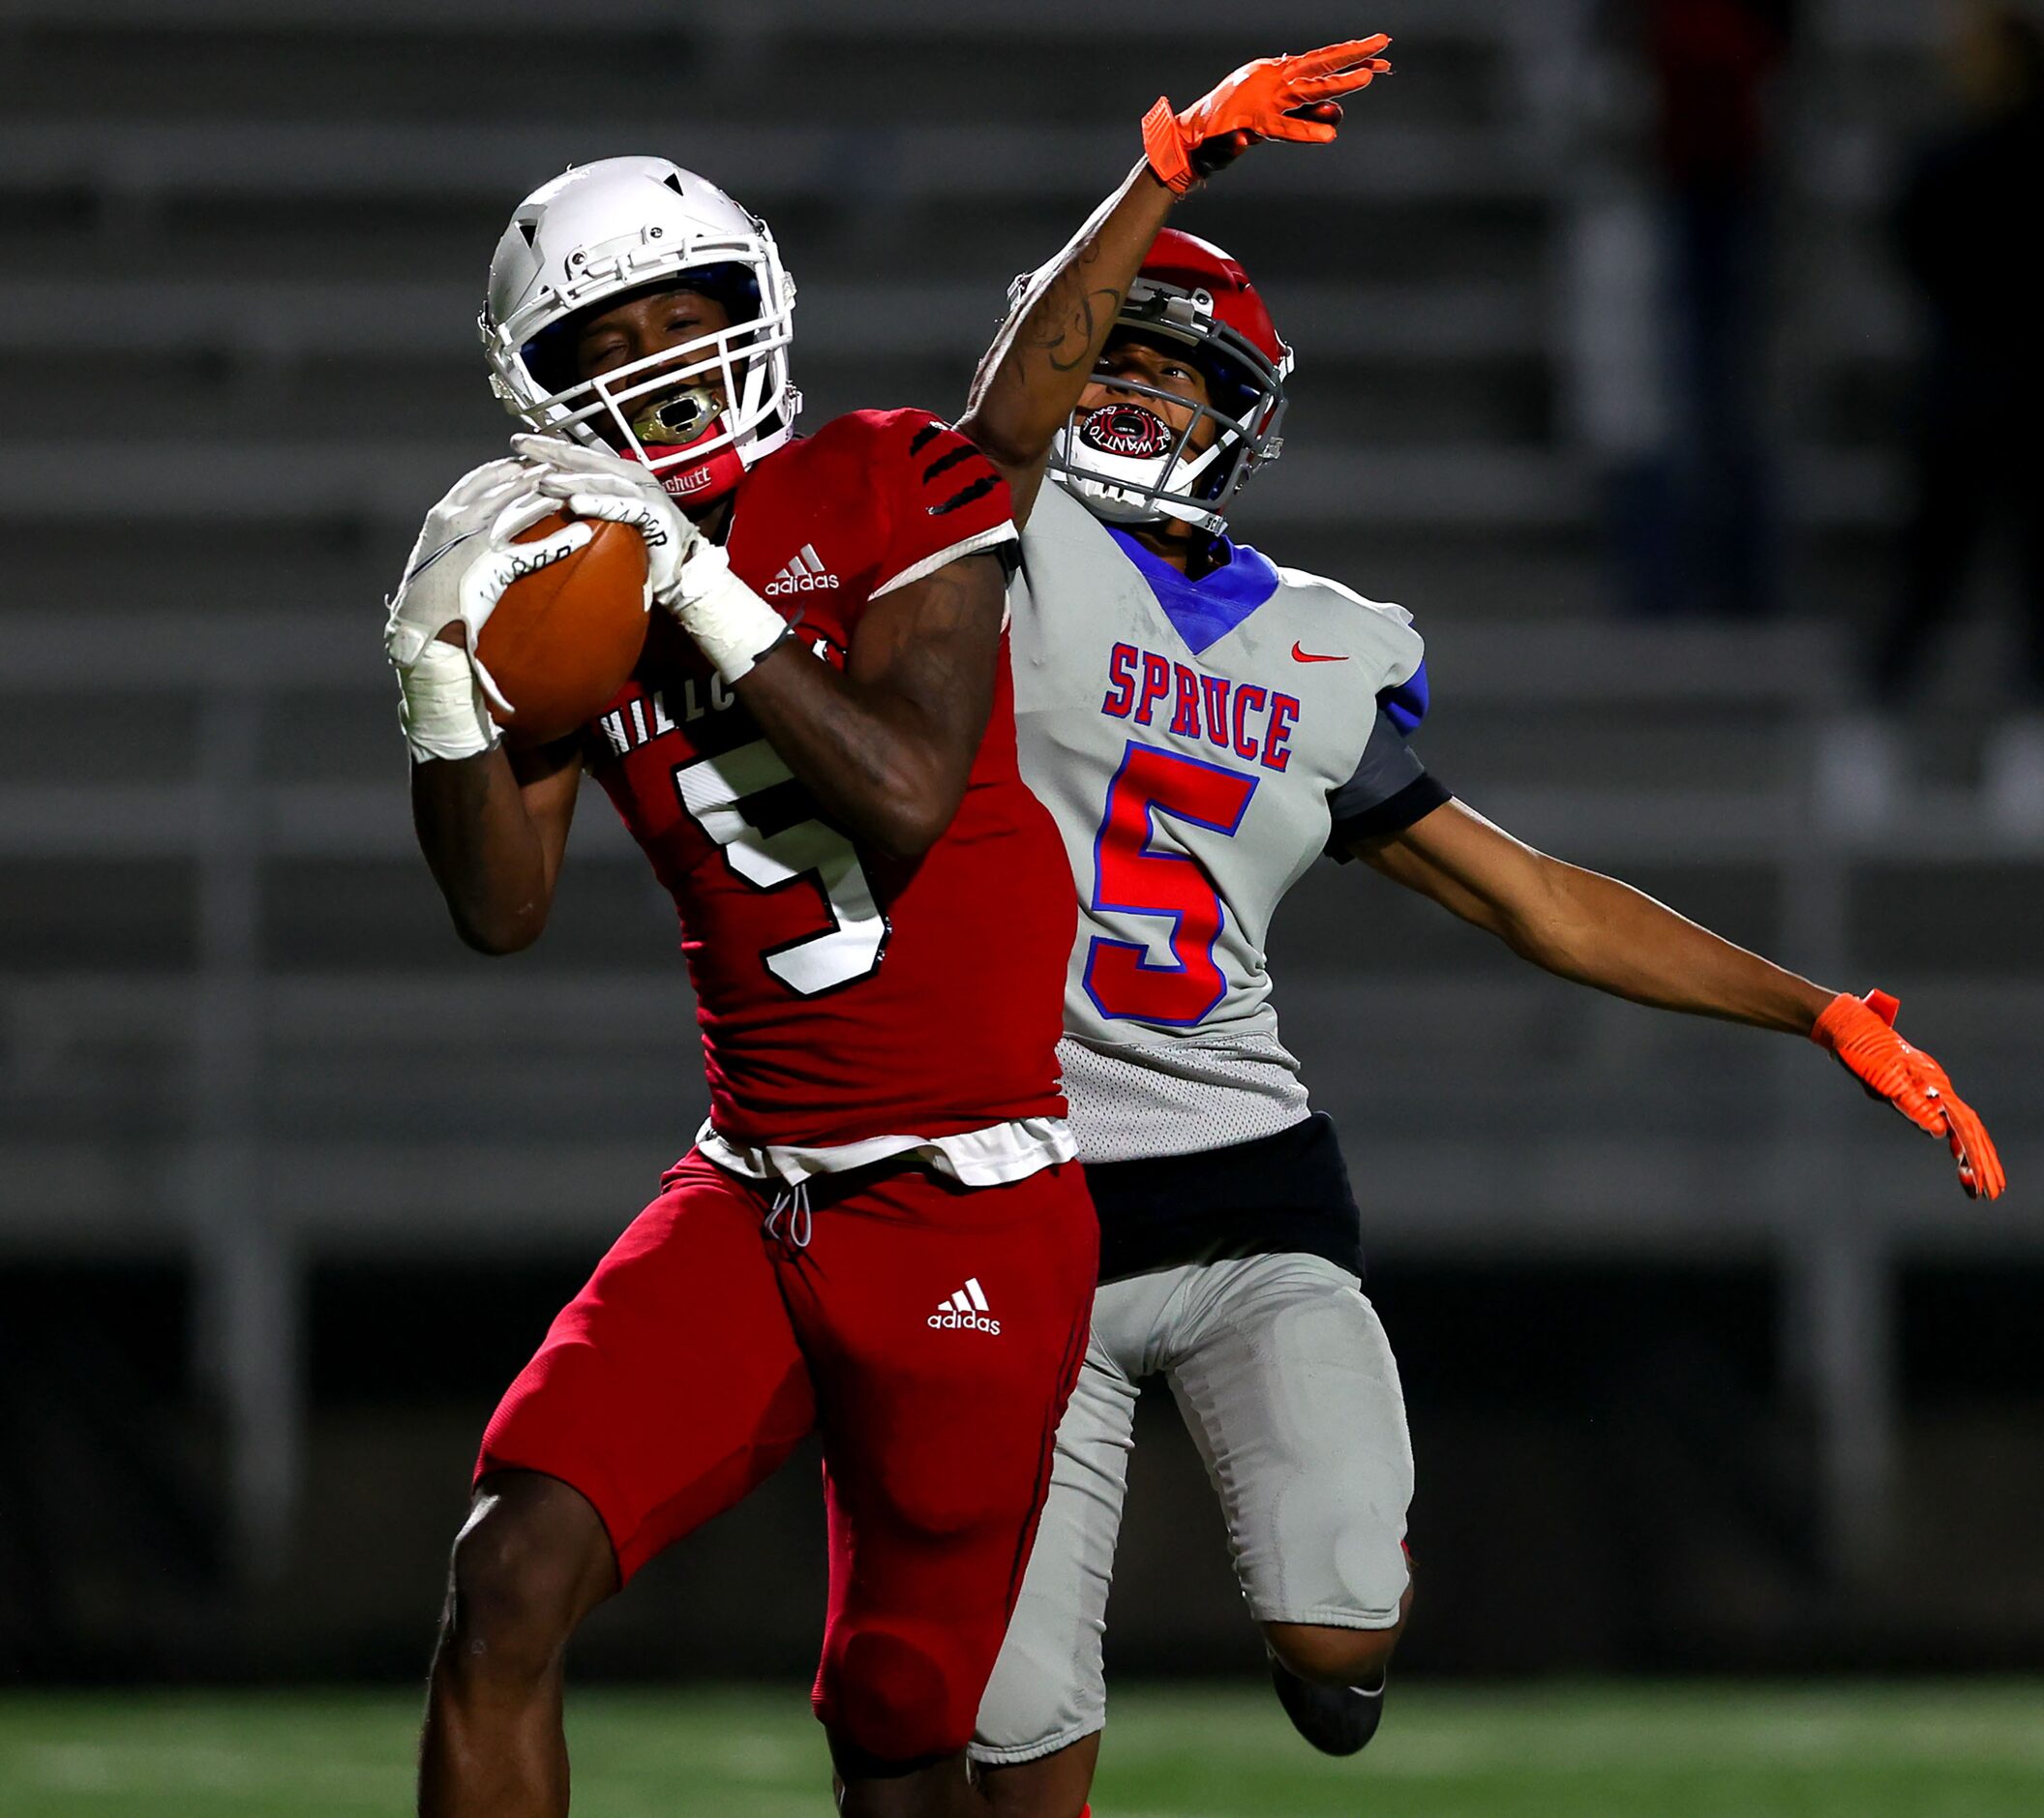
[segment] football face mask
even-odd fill
[[[559,373],[566,382],[549,397],[558,413],[552,427],[591,445],[639,461],[657,472],[672,495],[688,500],[715,499],[733,487],[752,461],[778,443],[748,433],[762,423],[780,427],[769,402],[776,376],[762,355],[772,350],[758,325],[749,284],[734,277],[744,269],[728,264],[689,269],[679,279],[722,303],[735,320],[584,380],[573,379],[573,344],[583,318],[625,298],[607,298],[548,330],[520,351],[528,371],[547,378]],[[673,288],[664,280],[652,288],[657,294]]]
[[[1114,395],[1104,403],[1077,408],[1054,442],[1048,470],[1105,521],[1134,525],[1175,518],[1215,533],[1224,529],[1226,503],[1247,476],[1250,463],[1275,447],[1275,436],[1259,441],[1254,418],[1231,415],[1222,405],[1198,401],[1124,373],[1107,381]]]
[[[727,492],[747,468],[786,441],[800,405],[788,369],[795,289],[766,227],[712,185],[663,159],[611,159],[567,171],[519,205],[492,261],[489,306],[479,321],[496,391],[509,411],[528,428],[642,461],[679,498],[704,500]],[[575,318],[664,286],[695,287],[722,303],[730,324],[586,379],[575,379],[568,341]]]

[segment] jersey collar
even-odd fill
[[[1143,575],[1157,602],[1190,651],[1197,656],[1236,627],[1277,592],[1279,581],[1275,565],[1250,546],[1234,544],[1224,536],[1215,539],[1225,559],[1196,582],[1145,547],[1133,534],[1112,524],[1103,526]]]

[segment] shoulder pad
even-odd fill
[[[1399,605],[1368,599],[1340,582],[1304,570],[1278,565],[1277,571],[1282,584],[1301,589],[1325,591],[1368,613],[1386,618],[1400,625],[1411,625],[1413,614]]]
[[[1344,629],[1357,643],[1359,656],[1367,652],[1377,661],[1380,673],[1379,690],[1404,683],[1421,669],[1425,655],[1425,640],[1414,626],[1411,613],[1398,604],[1368,599],[1338,581],[1304,570],[1280,566],[1277,570],[1281,586],[1326,595],[1329,611],[1343,614]],[[1364,617],[1359,624],[1349,614],[1359,612]]]
[[[930,410],[914,408],[884,409],[864,409],[847,412],[828,420],[811,439],[849,446],[859,443],[908,443],[919,437],[953,434],[948,424]]]

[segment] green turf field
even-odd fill
[[[1123,1690],[1116,1695],[1095,1806],[1100,1818],[1229,1818],[1233,1814],[1356,1814],[1373,1818],[2020,1818],[2044,1815],[2044,1684],[2003,1682],[1882,1687],[1788,1686],[1560,1687],[1531,1692],[1399,1687],[1380,1738],[1355,1762],[1323,1762],[1294,1738],[1261,1690]],[[0,1814],[20,1818],[318,1818],[407,1812],[414,1702],[400,1695],[340,1693],[326,1696],[20,1696],[0,1700]],[[587,1692],[571,1709],[578,1818],[829,1817],[824,1748],[800,1695]]]

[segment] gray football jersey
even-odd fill
[[[1101,1162],[1195,1151],[1275,1134],[1308,1112],[1298,1063],[1280,1043],[1266,959],[1266,931],[1278,901],[1329,844],[1331,831],[1395,831],[1445,798],[1404,743],[1414,714],[1390,712],[1379,698],[1404,689],[1423,698],[1423,642],[1402,608],[1368,601],[1331,580],[1277,566],[1242,544],[1230,563],[1195,584],[1108,529],[1054,484],[1045,484],[1022,537],[1022,563],[1009,591],[1017,729],[1023,775],[1058,822],[1079,890],[1079,932],[1067,977],[1062,1066],[1082,1158]]]

